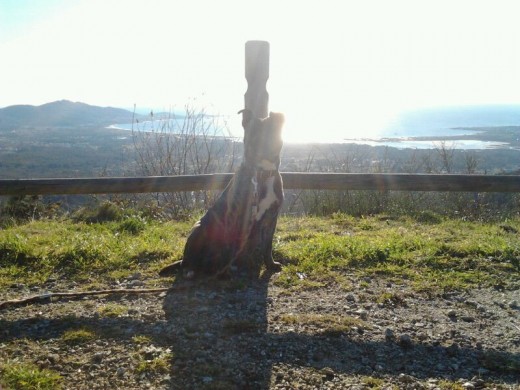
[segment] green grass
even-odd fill
[[[13,226],[0,230],[0,289],[16,283],[22,283],[32,285],[40,285],[49,278],[79,281],[107,281],[124,278],[137,272],[143,274],[155,275],[162,266],[181,258],[186,233],[190,231],[190,223],[180,222],[171,223],[145,222],[131,217],[120,221],[114,221],[102,223],[93,223],[75,222],[71,220],[41,220]]]
[[[155,358],[148,360],[140,360],[135,370],[136,374],[139,375],[144,373],[153,374],[168,373],[170,369],[170,362],[171,356],[163,356]]]
[[[96,337],[96,334],[91,330],[84,328],[79,328],[81,329],[68,330],[62,335],[61,339],[67,344],[72,345],[76,345],[88,342]]]
[[[142,335],[134,335],[132,338],[132,340],[135,344],[140,345],[152,344],[152,339],[148,336]]]
[[[290,314],[282,315],[280,319],[283,322],[290,325],[307,326],[311,326],[319,329],[320,332],[329,336],[339,336],[349,331],[354,327],[363,328],[367,328],[368,324],[361,320],[353,317],[347,316],[324,315],[308,313],[303,314]]]
[[[0,363],[0,388],[22,390],[58,390],[62,388],[61,384],[62,380],[61,376],[57,373],[53,371],[45,369],[40,369],[32,364],[14,363]]]
[[[310,288],[318,283],[326,284],[346,273],[353,273],[361,277],[365,276],[389,278],[398,283],[408,283],[418,290],[440,291],[465,289],[480,286],[496,286],[506,282],[519,281],[520,242],[516,234],[505,231],[499,224],[453,220],[439,220],[434,223],[430,220],[426,223],[410,218],[387,219],[375,217],[356,219],[339,213],[330,217],[314,218],[282,218],[279,224],[275,249],[277,258],[287,263],[277,281],[280,286],[290,289]],[[517,229],[520,223],[518,219],[507,223]]]
[[[274,282],[288,291],[310,290],[330,285],[347,290],[354,288],[346,275],[384,278],[400,284],[407,284],[419,291],[435,291],[458,290],[482,286],[499,286],[520,280],[520,241],[514,230],[505,229],[504,224],[520,232],[520,218],[493,223],[464,221],[459,219],[436,218],[429,214],[420,214],[416,218],[379,216],[359,218],[337,213],[327,217],[280,217],[274,241],[274,257],[285,265]],[[193,222],[161,222],[132,215],[117,214],[114,210],[105,210],[103,215],[96,216],[106,222],[94,222],[88,219],[41,220],[10,226],[0,231],[0,289],[18,283],[41,286],[48,278],[73,281],[94,286],[127,277],[138,272],[144,279],[154,277],[162,266],[181,258],[184,242]],[[392,297],[381,297],[381,303],[392,301]]]
[[[127,313],[128,311],[128,306],[112,303],[110,303],[103,306],[98,309],[98,313],[103,317],[110,317],[115,318],[120,317]]]

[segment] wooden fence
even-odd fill
[[[520,176],[497,175],[415,174],[366,174],[344,173],[291,173],[287,172],[282,174],[285,189],[341,190],[412,191],[444,191],[467,192],[520,192]],[[0,195],[9,196],[34,195],[81,194],[149,193],[212,190],[221,190],[226,186],[233,174],[229,173],[217,174],[173,176],[139,177],[83,178],[24,179],[0,180]]]

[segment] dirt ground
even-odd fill
[[[482,289],[438,295],[420,294],[403,285],[397,285],[376,277],[357,280],[355,276],[348,276],[353,288],[348,291],[335,285],[300,291],[289,291],[272,283],[278,275],[266,275],[262,280],[252,283],[223,282],[206,284],[183,282],[174,283],[173,291],[159,294],[86,297],[80,300],[58,300],[48,303],[6,309],[0,312],[0,362],[34,363],[39,367],[59,372],[65,389],[386,389],[520,389],[520,292],[518,286],[505,290]],[[39,293],[19,284],[0,294],[0,300]],[[127,284],[138,289],[144,282],[135,275]]]

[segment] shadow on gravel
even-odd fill
[[[40,305],[42,316],[37,316],[15,320],[7,320],[3,319],[0,311],[0,343],[16,340],[31,340],[42,341],[54,339],[58,339],[66,332],[71,330],[86,329],[91,330],[94,334],[96,339],[107,339],[130,340],[136,335],[146,336],[153,340],[158,344],[166,345],[169,342],[163,337],[164,329],[163,324],[151,322],[145,319],[138,319],[130,317],[105,317],[94,314],[93,316],[78,316],[73,314],[65,315],[55,318],[44,317],[45,313],[45,305]],[[61,304],[66,300],[60,300]]]
[[[11,321],[0,318],[0,345],[8,341],[25,339],[41,341],[59,337],[67,330],[85,327],[95,330],[98,338],[129,340],[136,334],[148,336],[154,345],[170,348],[173,353],[169,383],[164,383],[165,388],[178,389],[267,389],[273,384],[298,380],[296,369],[303,367],[315,369],[318,380],[324,384],[341,374],[352,375],[409,375],[418,379],[437,378],[452,379],[478,377],[484,380],[495,380],[516,385],[520,370],[520,354],[501,351],[394,341],[369,341],[369,330],[364,334],[359,329],[337,334],[306,334],[282,331],[273,320],[268,324],[268,312],[274,303],[268,295],[269,274],[257,282],[244,285],[231,282],[192,286],[175,283],[174,288],[179,288],[167,294],[163,304],[166,320],[138,319],[129,317],[101,318],[72,316],[53,319],[35,318]],[[286,376],[292,367],[295,371],[292,378]]]
[[[292,377],[286,377],[291,368],[302,367],[314,368],[323,386],[338,374],[357,375],[393,375],[406,374],[419,379],[440,378],[453,380],[477,376],[483,380],[497,380],[507,383],[517,384],[520,367],[520,354],[460,347],[425,344],[393,340],[383,341],[369,341],[362,337],[360,329],[338,334],[306,334],[291,332],[284,333],[273,324],[268,325],[268,313],[273,301],[268,295],[269,274],[257,282],[246,286],[204,285],[170,292],[166,297],[163,305],[166,315],[168,334],[175,357],[172,363],[171,378],[171,388],[210,389],[267,389],[279,382],[298,383],[298,372]],[[289,367],[284,370],[278,369],[282,364]]]

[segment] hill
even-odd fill
[[[37,106],[29,105],[16,105],[10,106],[0,109],[0,129],[16,127],[53,127],[76,126],[92,126],[107,125],[115,123],[127,123],[132,121],[133,113],[127,110],[118,108],[94,106],[79,102],[73,102],[66,100],[61,100]]]

